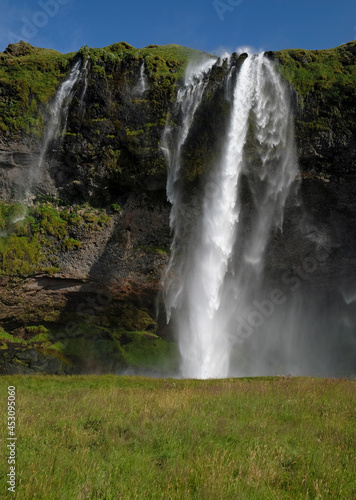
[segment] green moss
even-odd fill
[[[123,304],[120,308],[118,322],[118,326],[126,331],[154,331],[156,328],[156,324],[149,314],[148,310],[136,308],[134,304]]]
[[[66,364],[74,363],[77,368],[85,369],[94,367],[100,371],[107,371],[121,369],[127,367],[154,370],[168,372],[173,372],[178,369],[179,353],[175,343],[165,341],[150,331],[139,330],[129,331],[122,328],[116,329],[95,326],[84,320],[79,324],[75,336],[62,335],[59,331],[49,330],[42,325],[25,326],[25,331],[28,338],[22,339],[14,337],[0,328],[0,347],[4,350],[15,347],[20,351],[26,351],[32,349],[59,357]],[[136,320],[143,325],[148,325],[149,317],[144,310],[142,316],[136,310]]]
[[[59,84],[66,77],[74,60],[80,56],[84,61],[89,57],[89,70],[95,77],[115,79],[113,71],[121,74],[123,79],[128,82],[132,76],[132,72],[137,72],[138,65],[144,60],[147,75],[150,81],[151,93],[150,105],[154,108],[161,99],[162,94],[166,94],[169,100],[173,102],[175,91],[175,84],[183,78],[185,68],[189,59],[203,53],[188,48],[175,45],[157,46],[151,45],[141,49],[137,49],[124,42],[120,42],[104,48],[96,49],[86,46],[81,48],[78,53],[62,54],[53,50],[41,49],[28,45],[15,44],[8,50],[0,54],[0,130],[5,132],[10,131],[14,137],[20,137],[21,133],[31,134],[38,137],[42,135],[44,124],[44,111],[49,101],[54,96]],[[72,137],[75,132],[69,130],[65,136]]]
[[[67,234],[67,222],[61,216],[60,212],[56,208],[49,204],[44,204],[36,207],[31,211],[31,215],[35,219],[31,226],[34,233],[48,234],[54,236],[59,239],[65,238]]]
[[[117,334],[120,340],[123,345],[122,349],[128,366],[135,368],[142,368],[168,371],[173,372],[178,369],[179,359],[179,352],[176,344],[172,342],[168,342],[151,333],[139,331],[127,332]]]
[[[48,334],[48,329],[42,325],[38,325],[36,326],[28,326],[25,328],[27,333],[38,335],[44,334]]]
[[[21,50],[20,44],[13,44],[13,49],[0,54],[0,122],[2,130],[10,130],[15,136],[23,131],[28,134],[41,135],[43,128],[43,117],[39,110],[39,104],[45,104],[54,95],[59,83],[69,71],[73,54],[64,55],[54,50],[36,48],[29,45],[26,50]]]
[[[23,341],[20,339],[15,337],[8,333],[2,328],[0,326],[0,340],[3,340],[8,341],[12,343],[20,343]]]
[[[147,252],[156,254],[164,256],[169,255],[170,251],[169,249],[161,247],[155,246],[148,246],[140,245],[139,248]]]
[[[110,216],[106,215],[102,209],[94,209],[86,205],[85,211],[83,212],[82,217],[87,229],[95,230],[99,230],[111,221]]]
[[[13,235],[0,238],[0,276],[12,276],[17,275],[24,276],[35,273],[42,269],[45,263],[38,237],[34,236],[33,238],[21,237],[14,235]]]
[[[18,203],[7,204],[0,202],[0,230],[3,230],[15,225],[19,220],[23,218],[26,213],[26,208],[22,205]]]
[[[71,238],[65,238],[67,239],[63,240],[61,247],[62,251],[66,252],[69,251],[74,250],[78,250],[81,246],[81,242],[75,239]]]
[[[122,209],[121,205],[113,203],[112,205],[111,203],[111,207],[114,212],[118,212],[118,213],[122,212],[123,208]]]
[[[36,343],[45,343],[50,342],[50,338],[48,333],[42,333],[38,335],[37,335],[32,338],[31,337],[31,342]]]
[[[148,123],[144,125],[144,129],[146,133],[147,132],[151,129],[154,128],[159,127],[159,124],[155,123]]]
[[[26,342],[35,343],[46,343],[50,342],[52,338],[48,329],[42,325],[39,325],[35,326],[29,326],[25,327],[25,330],[27,334],[31,335],[31,338]]]
[[[356,89],[355,85],[356,77],[356,41],[332,49],[317,51],[309,51],[297,49],[280,51],[275,53],[280,63],[280,70],[282,74],[294,87],[298,94],[298,101],[303,110],[301,118],[296,120],[296,136],[299,143],[319,141],[321,132],[333,133],[341,136],[353,136],[356,118]],[[325,162],[319,166],[325,168]],[[316,158],[313,163],[319,163]]]
[[[310,91],[321,90],[333,93],[335,99],[342,97],[342,91],[343,87],[353,86],[356,79],[355,51],[356,42],[350,42],[350,43],[331,49],[316,51],[311,51],[299,49],[291,49],[279,51],[274,53],[280,62],[282,75],[290,82],[291,82],[301,96],[305,97]]]
[[[141,135],[145,132],[141,129],[133,131],[130,131],[127,127],[126,129],[126,133],[128,137],[134,136],[133,137]]]
[[[3,236],[0,241],[0,276],[24,276],[38,272],[45,272],[52,274],[58,270],[56,251],[69,252],[78,250],[81,246],[81,242],[73,236],[75,231],[81,226],[88,230],[101,230],[112,219],[101,209],[97,209],[87,205],[69,209],[60,205],[57,201],[38,203],[34,206],[27,209],[18,203],[9,204],[0,201],[0,228],[3,232]]]
[[[58,352],[61,353],[64,351],[65,347],[64,343],[60,341],[58,341],[48,347],[49,350],[53,350]]]
[[[98,75],[103,78],[106,78],[106,74],[105,69],[103,66],[96,64],[95,63],[92,67],[92,71],[93,73]]]
[[[45,344],[49,345],[53,336],[50,333],[47,328],[42,325],[36,326],[26,326],[25,329],[26,334],[31,336],[30,338],[26,339],[16,337],[10,334],[5,331],[0,327],[0,340],[2,340],[10,343],[21,344],[27,349],[34,344]]]

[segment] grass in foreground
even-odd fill
[[[16,385],[17,431],[17,485],[15,494],[6,491],[7,453],[4,445],[1,463],[1,491],[3,499],[9,495],[17,499],[163,499],[251,500],[276,499],[354,499],[356,495],[354,472],[355,446],[355,383],[347,380],[300,378],[284,378],[234,379],[201,381],[109,376],[44,377],[3,376],[1,380],[1,410],[4,438],[7,438],[6,421],[7,386]]]

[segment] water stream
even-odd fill
[[[197,219],[200,230],[192,233],[188,252],[180,252],[180,226],[177,222],[182,193],[178,180],[181,160],[181,148],[188,135],[194,114],[200,104],[209,74],[198,69],[194,72],[190,69],[186,75],[193,74],[178,93],[178,104],[183,110],[182,125],[173,147],[164,146],[169,166],[167,188],[167,197],[172,204],[171,217],[171,226],[174,232],[171,261],[167,273],[174,265],[176,274],[170,279],[166,279],[166,306],[168,322],[174,313],[182,361],[181,370],[182,376],[193,378],[215,378],[226,377],[231,373],[230,362],[232,348],[236,341],[231,333],[232,328],[235,332],[240,317],[247,314],[263,277],[265,251],[271,231],[282,227],[285,202],[298,172],[290,102],[287,88],[276,71],[272,62],[262,54],[248,56],[241,66],[233,90],[230,70],[225,87],[227,91],[232,90],[230,122],[224,142],[223,155],[209,174],[208,183],[214,186],[214,196],[208,191]],[[247,228],[244,207],[239,196],[242,176],[247,178],[252,197],[252,211],[250,203]],[[249,151],[253,153],[249,159]]]
[[[62,138],[67,126],[68,110],[73,94],[73,89],[80,77],[83,71],[86,72],[86,62],[81,70],[82,63],[79,59],[71,70],[68,76],[60,85],[56,93],[52,104],[49,109],[49,115],[44,134],[39,157],[37,164],[33,165],[26,180],[26,192],[25,197],[28,198],[32,193],[33,185],[41,179],[47,156],[53,146],[54,142],[58,142],[58,138]]]

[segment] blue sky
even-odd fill
[[[124,40],[138,48],[151,44],[163,44],[174,43],[217,54],[224,49],[230,52],[241,46],[248,45],[258,50],[276,50],[286,48],[320,49],[334,47],[356,38],[356,0],[181,0],[177,1],[161,0],[127,0],[123,1],[105,0],[0,0],[1,17],[0,22],[0,52],[10,43],[22,39],[36,46],[51,48],[64,52],[76,51],[83,45],[101,47]]]

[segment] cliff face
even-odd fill
[[[321,51],[290,50],[277,52],[275,56],[281,65],[281,72],[293,87],[295,94],[295,129],[300,167],[302,174],[301,195],[304,205],[304,218],[308,232],[308,223],[312,224],[312,229],[329,251],[328,266],[313,280],[317,283],[319,279],[323,286],[345,286],[350,288],[356,279],[355,253],[356,235],[355,217],[356,213],[355,193],[356,183],[356,42],[351,42],[337,48]]]
[[[160,304],[161,280],[168,261],[171,238],[169,227],[170,206],[166,199],[166,163],[160,145],[167,118],[173,127],[179,124],[179,116],[174,116],[174,104],[188,59],[200,56],[197,52],[177,46],[152,46],[138,50],[123,42],[103,49],[82,48],[77,54],[64,55],[21,43],[9,46],[0,57],[0,228],[3,236],[0,247],[0,306],[1,372],[36,372],[62,373],[132,369],[174,371],[177,366],[177,353]],[[356,282],[356,204],[354,196],[356,185],[356,46],[354,42],[330,51],[282,51],[268,55],[279,61],[282,74],[290,83],[294,98],[298,154],[302,173],[299,198],[303,205],[291,203],[287,211],[283,238],[276,235],[269,247],[267,259],[270,280],[279,284],[281,272],[292,272],[323,245],[328,255],[313,273],[304,271],[303,282],[316,294],[340,298],[340,289]],[[227,125],[229,106],[224,81],[228,68],[223,64],[214,68],[182,154],[186,192],[187,223],[194,199],[199,196],[201,173],[213,162],[221,147],[219,140]],[[81,73],[73,88],[66,119],[66,133],[59,139],[50,141],[42,164],[45,133],[56,91],[79,58],[82,62]],[[245,56],[233,56],[233,64],[239,66]],[[31,178],[30,196],[26,188]]]

